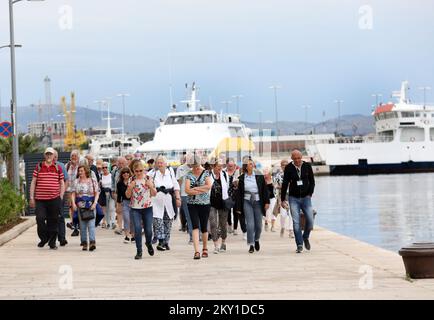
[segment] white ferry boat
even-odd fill
[[[330,175],[366,174],[423,172],[434,172],[434,106],[412,104],[408,98],[409,82],[403,81],[400,92],[393,95],[398,98],[398,102],[377,105],[372,114],[375,119],[375,126],[376,132],[375,136],[347,140],[340,138],[333,139],[326,141],[316,141],[307,145],[307,153],[317,161],[330,166]]]
[[[190,96],[188,100],[181,102],[186,103],[186,111],[178,112],[174,108],[173,112],[168,113],[166,119],[161,121],[159,126],[156,130],[153,140],[145,143],[137,149],[137,152],[142,153],[148,158],[158,155],[165,155],[169,161],[178,161],[182,155],[187,152],[191,152],[205,156],[209,156],[216,153],[216,149],[225,141],[229,142],[228,138],[236,138],[242,141],[243,148],[236,150],[231,146],[225,151],[232,152],[238,152],[238,154],[229,154],[238,158],[240,152],[245,151],[251,151],[253,144],[249,139],[251,132],[240,120],[239,115],[218,113],[205,107],[198,107],[197,92],[195,83],[189,88]],[[244,148],[246,144],[247,139],[249,148]]]
[[[141,145],[140,138],[135,135],[124,134],[118,133],[112,133],[110,113],[109,107],[108,106],[107,115],[107,128],[105,134],[101,135],[97,135],[91,136],[90,140],[89,149],[89,153],[96,155],[106,161],[115,157],[122,156],[129,154],[134,154],[137,149]]]

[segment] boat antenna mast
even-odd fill
[[[196,103],[201,101],[196,99],[197,97],[196,89],[197,90],[195,83],[194,81],[190,89],[190,99],[181,101],[181,103],[186,103],[187,105],[187,111],[191,112],[192,111],[196,111]],[[185,88],[187,89],[187,94],[188,92],[188,84],[185,84]]]
[[[111,120],[117,119],[115,118],[111,118],[110,115],[110,102],[111,98],[107,98],[101,102],[107,106],[107,118],[103,118],[103,120],[107,120],[107,126],[106,137],[110,139],[111,139],[112,135],[111,134]]]
[[[392,93],[392,97],[394,97],[398,98],[399,103],[402,104],[409,104],[410,102],[408,98],[409,83],[408,81],[403,81],[401,85],[401,90],[399,91],[395,91]]]

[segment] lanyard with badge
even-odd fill
[[[296,169],[298,177],[299,177],[299,180],[297,180],[297,186],[303,186],[303,182],[301,178],[301,167],[300,169],[294,165]]]

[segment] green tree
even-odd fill
[[[12,137],[10,138],[0,138],[0,156],[6,163],[7,174],[7,178],[9,181],[13,181],[13,172],[12,149]],[[19,154],[22,155],[28,153],[36,153],[40,151],[37,138],[33,136],[29,135],[19,134]]]

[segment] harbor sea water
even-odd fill
[[[426,241],[434,242],[434,173],[420,173],[416,174],[382,175],[358,176],[324,176],[316,177],[316,187],[314,196],[312,200],[314,208],[318,211],[315,223],[325,228],[395,252],[405,245],[413,242]]]

